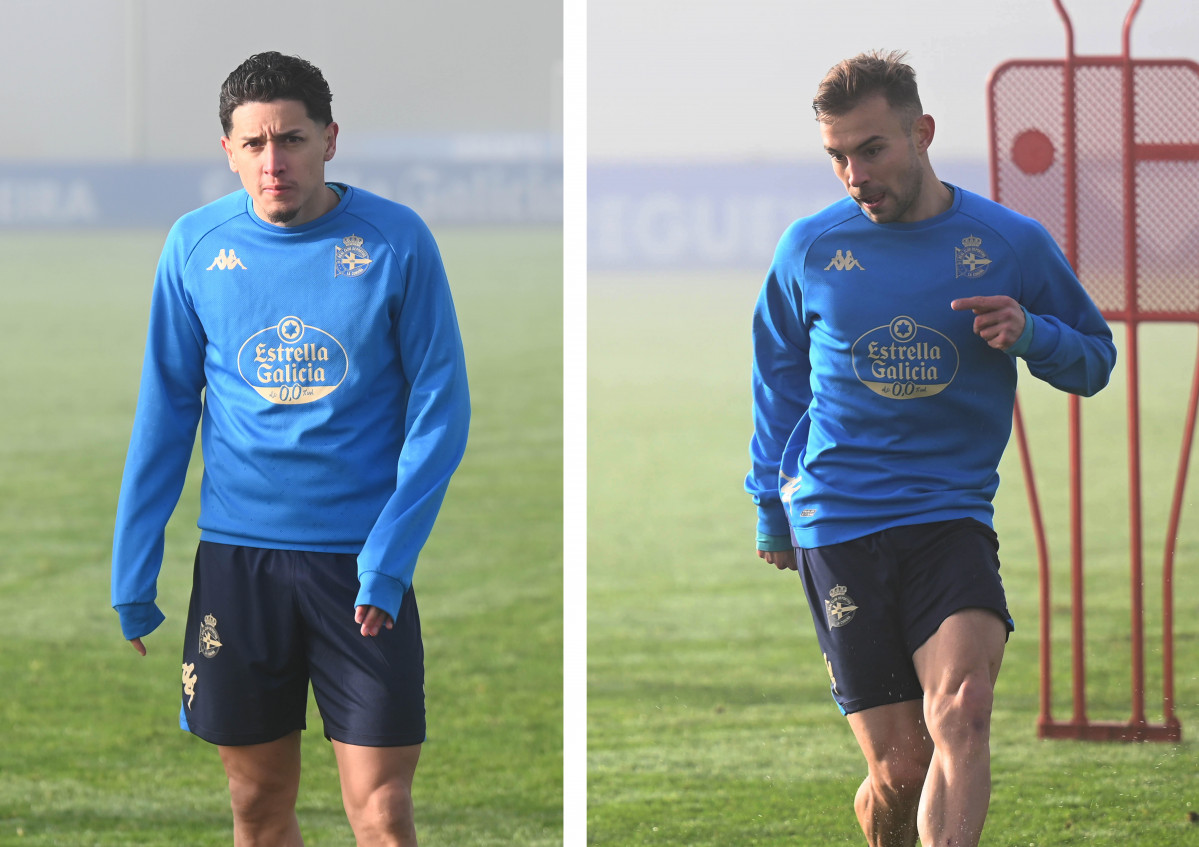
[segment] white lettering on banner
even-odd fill
[[[687,224],[687,208],[680,196],[668,192],[653,192],[645,196],[635,210],[632,220],[633,232],[640,234],[640,253],[651,261],[659,262],[685,254],[695,241]]]
[[[548,223],[562,221],[563,188],[560,173],[553,168],[535,164],[521,167],[483,164],[454,166],[415,164],[382,176],[376,171],[360,170],[349,164],[332,171],[338,180],[416,208],[426,220],[450,222]]]
[[[99,219],[99,208],[93,189],[85,179],[72,180],[49,178],[31,179],[9,178],[0,180],[0,224],[33,224],[93,223]]]
[[[769,261],[779,237],[793,218],[787,200],[766,194],[749,194],[730,197],[692,196],[679,192],[656,191],[636,196],[614,193],[599,197],[589,207],[589,259],[597,267],[652,266],[656,267],[745,264],[755,266]]]

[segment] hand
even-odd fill
[[[1014,345],[1023,332],[1025,325],[1025,314],[1019,303],[1012,298],[1002,295],[978,296],[957,299],[951,302],[951,308],[956,311],[970,310],[976,315],[972,330],[995,349],[1005,351]]]
[[[378,635],[382,629],[391,630],[394,625],[390,615],[374,606],[366,605],[356,606],[355,622],[361,625],[361,635],[365,637],[372,637]]]
[[[758,550],[757,555],[769,563],[774,565],[779,570],[790,570],[797,571],[797,564],[795,554],[793,550],[774,551],[766,551]]]
[[[132,647],[142,656],[147,656],[147,651],[140,637],[128,640]]]

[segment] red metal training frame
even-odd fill
[[[1152,321],[1199,322],[1199,287],[1194,278],[1199,212],[1199,176],[1199,67],[1189,60],[1135,60],[1130,56],[1131,27],[1142,1],[1134,1],[1124,21],[1122,56],[1075,56],[1072,21],[1059,0],[1053,1],[1066,29],[1067,52],[1064,60],[1013,60],[993,70],[988,86],[992,193],[998,202],[1041,220],[1062,245],[1068,258],[1107,319],[1125,323],[1128,390],[1132,715],[1125,723],[1090,721],[1087,716],[1084,654],[1081,405],[1078,396],[1069,397],[1069,441],[1073,713],[1070,721],[1054,721],[1051,711],[1050,581],[1048,547],[1019,400],[1015,406],[1014,426],[1024,471],[1039,560],[1041,692],[1038,737],[1112,741],[1179,741],[1182,728],[1174,710],[1173,589],[1175,548],[1199,402],[1199,362],[1197,358],[1168,528],[1162,576],[1163,722],[1151,724],[1145,714],[1144,623],[1138,336],[1139,323]],[[1102,145],[1104,129],[1118,128],[1116,149]],[[1119,236],[1105,238],[1101,223],[1119,221]],[[1030,96],[1029,85],[1050,89],[1055,96]],[[1149,270],[1153,278],[1141,285],[1142,270]],[[1010,97],[1020,108],[1006,107]]]

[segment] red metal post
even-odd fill
[[[1068,405],[1069,455],[1071,607],[1072,611],[1071,628],[1073,723],[1086,724],[1084,565],[1083,497],[1081,431],[1081,405],[1077,395],[1071,395]],[[1074,36],[1071,20],[1060,0],[1053,0],[1066,32],[1066,54],[1063,64],[1063,101],[1062,106],[1064,145],[1063,159],[1065,196],[1065,252],[1072,267],[1077,271],[1079,266],[1077,141],[1076,130],[1076,74]]]
[[[1066,60],[1024,60],[1008,62],[992,73],[988,111],[992,143],[991,182],[995,198],[1037,218],[1041,212],[1060,239],[1067,257],[1086,283],[1094,277],[1094,294],[1106,319],[1126,323],[1127,392],[1132,716],[1126,723],[1089,721],[1086,712],[1085,615],[1081,400],[1069,398],[1069,477],[1071,564],[1073,720],[1058,723],[1052,719],[1050,567],[1046,539],[1022,414],[1018,402],[1014,411],[1014,426],[1026,481],[1039,561],[1042,685],[1038,737],[1135,741],[1178,741],[1182,730],[1174,709],[1173,581],[1176,547],[1188,467],[1199,413],[1199,363],[1197,359],[1169,522],[1162,577],[1163,724],[1149,724],[1145,714],[1145,651],[1143,481],[1140,451],[1139,325],[1147,321],[1199,321],[1199,308],[1179,306],[1179,299],[1193,296],[1187,284],[1147,276],[1148,287],[1142,286],[1141,274],[1154,272],[1152,251],[1141,251],[1139,223],[1149,225],[1161,208],[1166,163],[1185,167],[1173,176],[1178,184],[1191,186],[1199,174],[1199,144],[1193,119],[1183,139],[1160,128],[1163,98],[1194,96],[1199,82],[1199,64],[1183,60],[1132,60],[1130,28],[1142,1],[1134,0],[1124,22],[1122,56],[1075,56],[1072,24],[1060,0],[1053,0],[1067,33]],[[1082,230],[1083,219],[1103,197],[1105,172],[1095,166],[1117,152],[1122,160],[1115,187],[1124,217],[1120,259],[1104,265],[1118,247],[1106,243],[1090,254],[1097,233]],[[1051,138],[1061,158],[1038,169],[1019,158],[1021,137]],[[1120,92],[1118,124],[1096,108],[1090,87],[1113,84]],[[1018,101],[1044,86],[1046,72],[1061,74],[1060,112],[1049,99]],[[1121,292],[1103,282],[1106,271],[1120,271],[1125,281]],[[1001,102],[1015,103],[1001,125],[996,119]],[[1085,125],[1088,144],[1080,155],[1077,133]],[[1102,148],[1103,125],[1114,131],[1107,148]],[[1079,251],[1085,252],[1087,266],[1080,270]],[[1061,206],[1048,205],[1060,192]],[[1024,79],[1033,83],[1030,90],[1020,89]],[[1189,84],[1178,89],[1180,76]],[[1147,112],[1138,116],[1138,102]]]
[[[1125,302],[1127,342],[1128,397],[1128,431],[1130,519],[1130,560],[1132,711],[1130,722],[1135,725],[1147,724],[1145,714],[1144,646],[1143,553],[1141,488],[1138,331],[1139,327],[1139,277],[1137,233],[1138,229],[1135,120],[1135,72],[1130,51],[1131,27],[1142,0],[1135,0],[1126,17],[1123,29],[1122,99],[1124,223]]]

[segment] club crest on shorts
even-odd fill
[[[204,617],[199,634],[199,651],[202,656],[210,659],[216,656],[222,646],[219,634],[216,628],[217,620],[213,615],[209,614]]]
[[[362,246],[364,239],[356,235],[350,235],[343,239],[344,247],[335,246],[335,277],[339,276],[356,277],[362,275],[367,269],[372,260],[367,252]]]
[[[829,591],[830,597],[825,602],[827,618],[831,628],[838,628],[844,626],[851,622],[859,608],[848,594],[846,586],[836,585]]]

